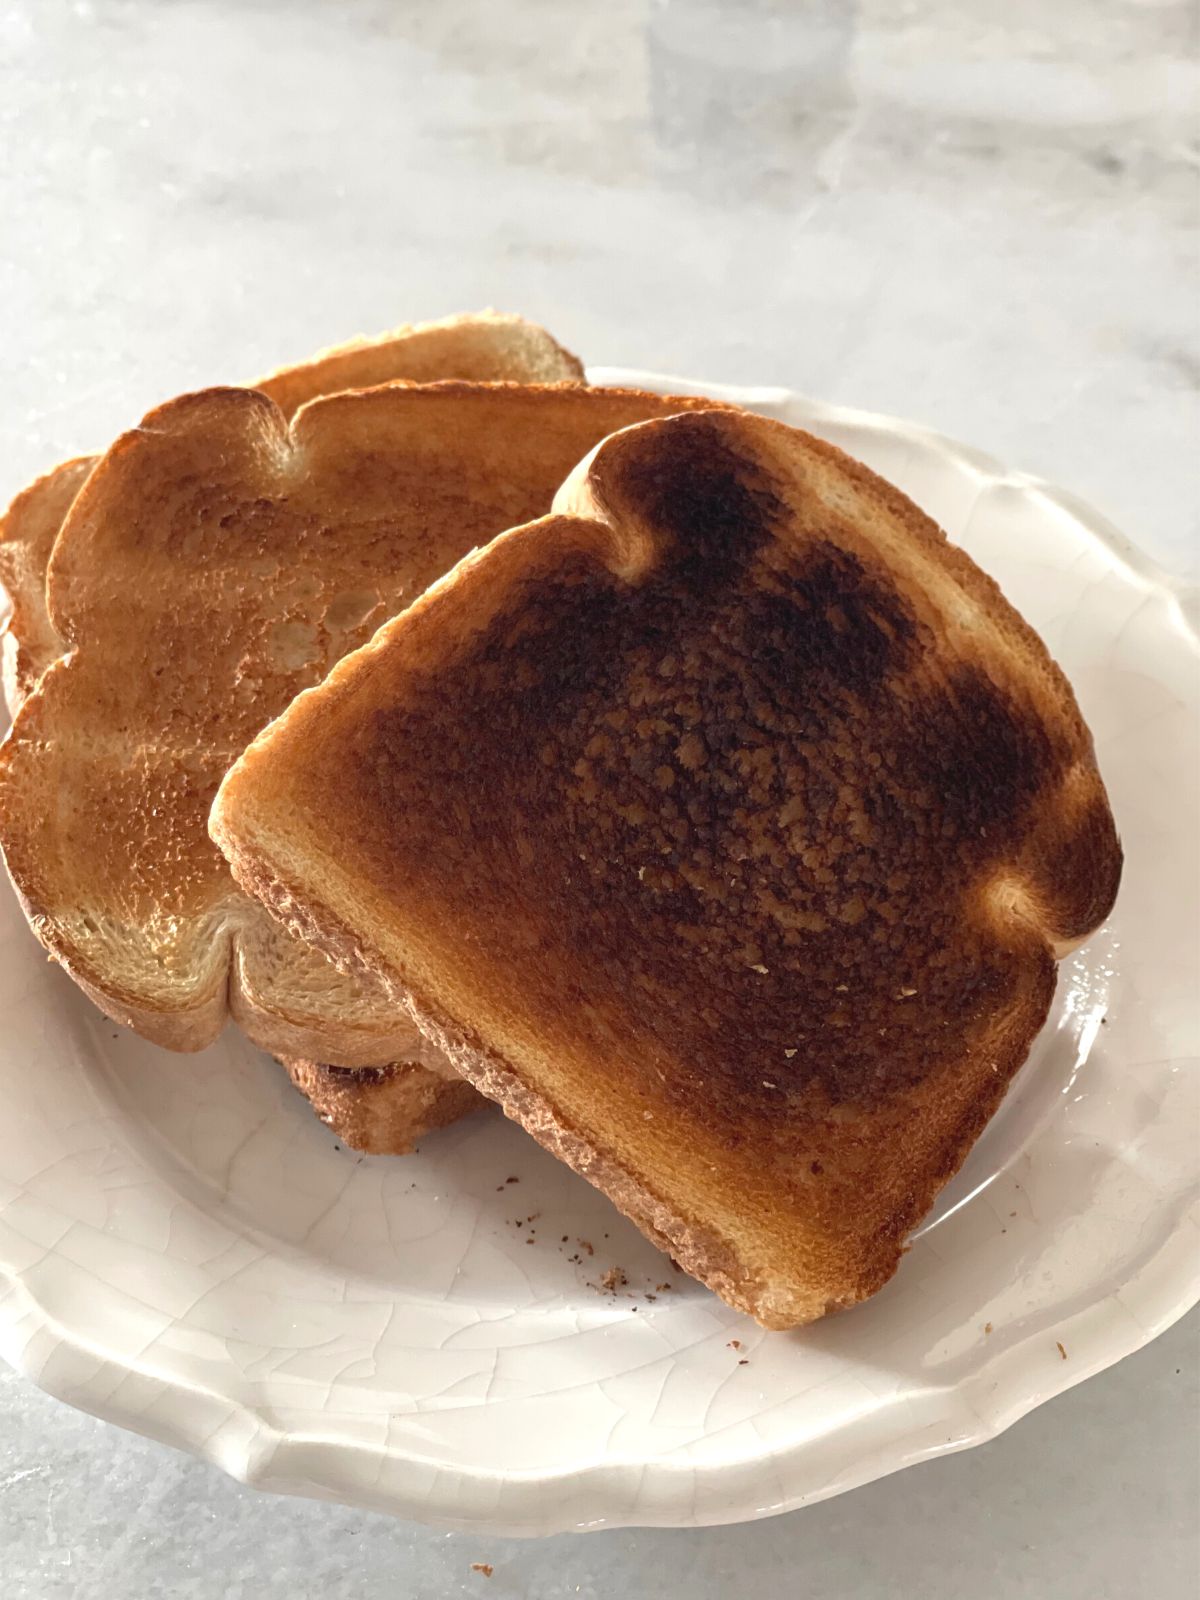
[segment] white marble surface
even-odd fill
[[[931,423],[1091,498],[1165,566],[1197,574],[1198,516],[1197,91],[1195,12],[1191,4],[944,1],[611,0],[605,7],[494,0],[433,7],[382,0],[93,0],[7,0],[0,8],[0,325],[6,357],[0,435],[5,493],[61,456],[102,442],[171,391],[248,374],[353,332],[491,302],[542,319],[586,358],[735,381],[777,382]],[[1195,1317],[1136,1358],[1049,1406],[993,1444],[764,1526],[686,1534],[613,1533],[534,1544],[435,1533],[335,1508],[261,1498],[184,1459],[59,1408],[6,1373],[0,1380],[0,1571],[7,1597],[163,1595],[741,1594],[801,1580],[807,1595],[1194,1596],[1198,1582]]]

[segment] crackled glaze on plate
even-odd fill
[[[829,438],[896,482],[998,579],[1068,672],[1091,726],[1127,853],[1126,881],[1112,921],[1064,965],[1052,1016],[1003,1107],[916,1237],[894,1281],[868,1305],[794,1334],[767,1334],[679,1274],[606,1201],[489,1109],[433,1137],[410,1159],[362,1158],[338,1147],[273,1064],[232,1031],[202,1056],[170,1056],[106,1021],[42,955],[9,894],[0,898],[0,1079],[0,1352],[49,1392],[123,1425],[187,1448],[264,1488],[347,1500],[448,1526],[535,1533],[612,1524],[696,1525],[769,1515],[991,1436],[1040,1402],[1146,1343],[1200,1297],[1197,1014],[1197,596],[1144,561],[1113,528],[1068,496],[916,426],[818,404],[780,390],[733,390],[607,369],[592,379],[723,395]],[[609,1292],[602,1279],[615,1266],[628,1281]]]

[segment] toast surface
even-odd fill
[[[76,496],[99,457],[83,456],[59,464],[27,487],[11,503],[0,522],[0,582],[9,598],[9,611],[0,634],[0,674],[5,702],[13,716],[49,663],[60,653],[61,643],[49,619],[45,588],[46,571],[54,541]]]
[[[516,316],[488,311],[398,328],[375,339],[360,338],[322,352],[304,363],[278,369],[252,385],[271,397],[288,419],[303,405],[321,395],[394,381],[497,380],[549,383],[583,381],[582,364],[539,327]],[[311,1097],[315,1111],[354,1147],[378,1153],[403,1153],[424,1133],[469,1110],[475,1094],[428,1064],[436,1054],[403,1019],[396,1019],[390,1041],[404,1058],[356,1076],[352,1071],[298,1059],[287,1064],[295,1083]],[[93,454],[63,463],[20,494],[0,521],[0,579],[10,598],[10,612],[0,636],[0,669],[5,700],[13,716],[62,647],[47,607],[46,574],[55,539],[76,496],[100,457]],[[354,1015],[354,993],[319,954],[306,957],[265,928],[259,941],[289,949],[283,959],[267,960],[264,968],[287,986],[288,1002],[281,1008],[255,979],[264,962],[245,964],[235,989],[241,1014],[260,1017],[260,1033],[277,1050],[312,1048],[322,1009],[334,989],[341,1013]],[[373,1037],[363,1047],[374,1056],[383,1046]]]
[[[443,1065],[439,1071],[428,1065],[441,1054],[426,1041],[422,1041],[421,1061],[400,1061],[377,1067],[343,1068],[300,1058],[279,1057],[295,1086],[306,1097],[319,1119],[348,1147],[369,1155],[397,1155],[409,1153],[424,1136],[485,1105],[473,1086]]]
[[[716,412],[649,422],[609,438],[563,485],[552,516],[511,532],[450,575],[263,733],[225,778],[210,822],[240,881],[288,925],[379,974],[461,1072],[600,1188],[689,1270],[768,1327],[790,1327],[867,1297],[895,1271],[906,1238],[984,1127],[1046,1018],[1057,957],[1099,925],[1115,896],[1122,857],[1089,737],[1066,679],[999,589],[899,492],[828,445],[758,416]]]
[[[542,383],[583,381],[583,365],[541,328],[516,315],[486,311],[401,327],[375,338],[359,338],[321,352],[301,364],[280,368],[250,384],[271,397],[289,419],[301,406],[323,395],[395,381],[427,382],[448,379]],[[4,698],[13,714],[62,647],[50,620],[46,600],[46,573],[55,538],[80,488],[100,456],[92,455],[61,463],[19,495],[0,522],[0,582],[10,596],[11,613],[0,640]]]
[[[23,705],[0,757],[0,830],[8,868],[36,934],[104,1010],[160,1044],[189,1051],[210,1043],[230,1014],[256,1043],[278,1054],[352,1067],[404,1060],[414,1045],[414,1025],[369,972],[345,973],[287,935],[237,889],[206,828],[211,800],[226,769],[266,722],[476,545],[548,508],[556,487],[573,463],[616,427],[704,403],[579,385],[393,385],[314,401],[289,426],[272,400],[252,390],[216,390],[182,398],[152,413],[93,469],[56,542],[48,577],[51,620],[67,648]]]

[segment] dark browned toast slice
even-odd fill
[[[361,337],[323,351],[303,363],[277,369],[250,385],[271,397],[289,419],[303,405],[320,396],[394,381],[429,382],[449,379],[547,383],[583,381],[583,365],[543,329],[516,315],[485,311],[397,328],[375,338]],[[62,648],[47,610],[45,578],[54,540],[77,493],[100,456],[91,455],[64,462],[23,490],[0,520],[0,580],[10,599],[10,613],[0,638],[0,663],[5,699],[12,714]]]
[[[771,1328],[802,1323],[870,1296],[894,1272],[907,1237],[993,1113],[1048,1012],[1059,957],[1106,917],[1122,859],[1089,734],[1064,676],[994,583],[899,492],[822,441],[757,416],[717,412],[649,422],[609,438],[565,485],[552,516],[511,532],[459,567],[263,733],[224,779],[210,823],[241,885],[342,963],[377,973],[464,1075],[611,1198],[690,1271]]]
[[[314,401],[289,424],[272,401],[253,390],[217,389],[171,402],[117,442],[88,478],[57,539],[48,576],[51,618],[67,648],[23,705],[0,756],[0,828],[7,864],[36,934],[105,1011],[168,1048],[195,1050],[212,1041],[229,1016],[271,1053],[353,1067],[408,1059],[415,1041],[412,1020],[369,974],[348,975],[285,931],[237,889],[205,826],[212,799],[227,768],[259,729],[475,545],[545,509],[570,465],[616,427],[703,403],[581,385],[393,385]]]

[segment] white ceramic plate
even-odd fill
[[[32,941],[11,895],[0,896],[0,1352],[42,1387],[80,1407],[207,1457],[238,1477],[275,1490],[332,1497],[449,1526],[533,1533],[611,1524],[697,1525],[762,1516],[836,1493],[914,1461],[986,1440],[1034,1406],[1139,1347],[1183,1313],[1200,1295],[1197,1213],[1197,597],[1151,567],[1111,527],[1069,497],[920,428],[771,391],[708,388],[832,439],[899,484],[996,576],[1069,673],[1091,725],[1127,852],[1126,880],[1112,922],[1064,967],[1052,1017],[1002,1109],[914,1242],[894,1281],[867,1306],[795,1334],[766,1334],[672,1269],[602,1198],[490,1110],[436,1135],[411,1159],[356,1158],[317,1123],[276,1066],[233,1034],[198,1058],[163,1053],[100,1017]],[[593,377],[676,391],[700,386],[607,369]],[[629,1281],[613,1294],[597,1286],[614,1265]]]

